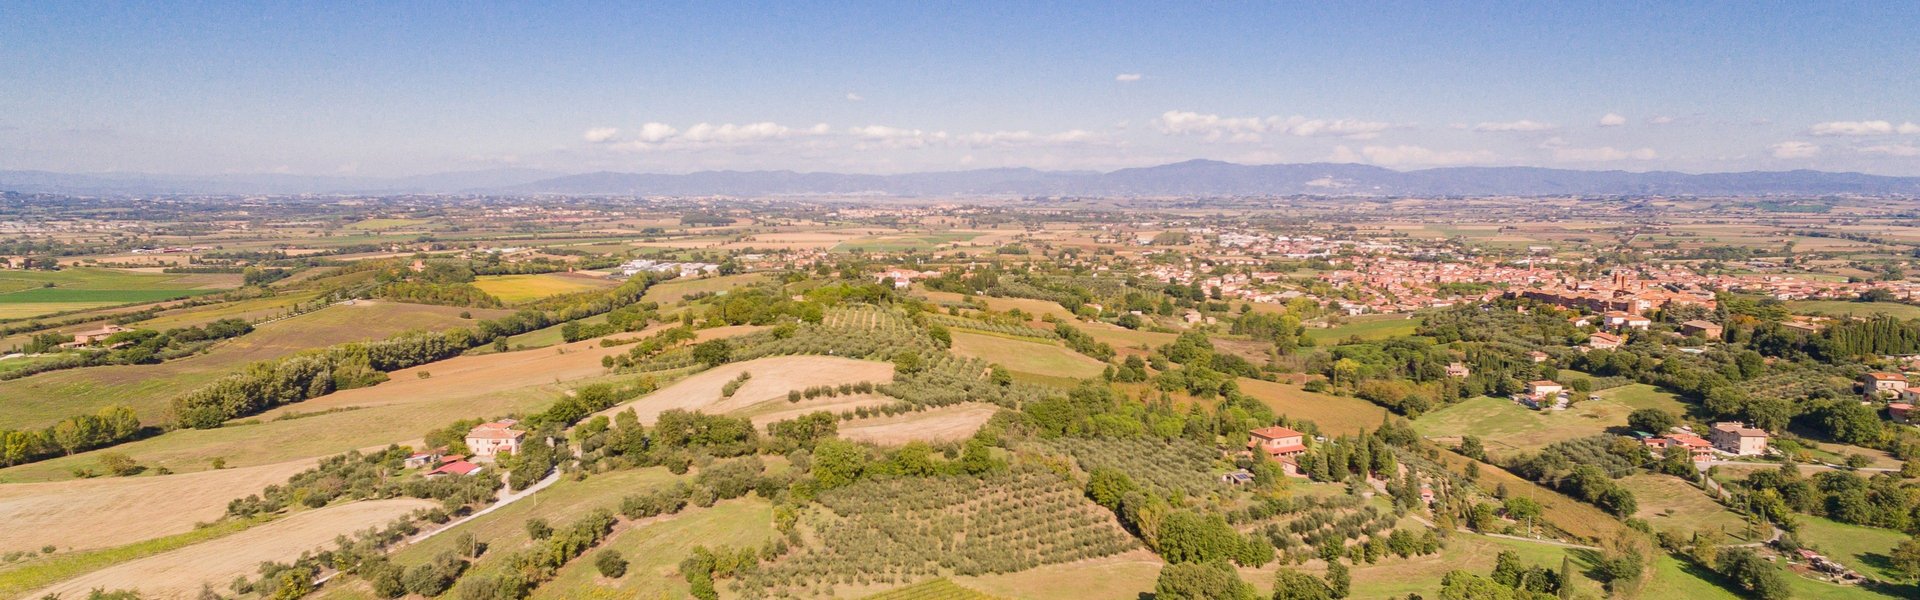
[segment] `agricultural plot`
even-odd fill
[[[1076,484],[1050,473],[1029,471],[985,478],[933,478],[866,480],[819,495],[819,506],[804,511],[800,524],[812,534],[806,546],[737,580],[745,598],[832,596],[835,586],[890,585],[938,575],[973,575],[1017,572],[1041,566],[1114,555],[1136,547],[1136,543],[1105,510],[1086,500]]]
[[[1378,563],[1355,566],[1351,571],[1353,583],[1351,598],[1386,598],[1417,594],[1429,597],[1438,597],[1439,580],[1449,571],[1464,570],[1484,576],[1492,571],[1499,552],[1510,551],[1518,555],[1522,563],[1558,569],[1564,557],[1571,558],[1575,574],[1572,597],[1605,597],[1602,585],[1588,575],[1592,568],[1590,551],[1522,540],[1500,539],[1468,534],[1454,535],[1440,553],[1424,556],[1386,559]],[[1271,578],[1249,577],[1249,581],[1270,586]],[[1674,598],[1681,597],[1642,594],[1642,598]]]
[[[788,392],[814,387],[866,382],[879,383],[892,382],[894,373],[892,364],[827,356],[797,355],[771,357],[727,364],[692,375],[665,388],[601,413],[610,416],[619,412],[632,411],[645,423],[653,423],[661,412],[673,409],[723,414],[788,405]],[[721,390],[744,373],[751,375],[731,396],[724,395]]]
[[[565,478],[531,496],[456,526],[423,541],[400,548],[390,555],[396,563],[411,566],[428,562],[443,552],[457,550],[459,539],[465,534],[472,534],[474,538],[489,545],[489,550],[478,566],[486,566],[486,559],[503,557],[530,541],[524,522],[532,518],[545,518],[558,524],[569,518],[602,508],[618,508],[623,497],[665,487],[680,479],[662,467],[651,468],[610,471],[580,480]]]
[[[1048,565],[1013,573],[954,577],[958,584],[996,597],[1029,600],[1080,600],[1090,598],[1131,598],[1146,597],[1153,589],[1160,570],[1166,563],[1150,550],[1138,549],[1116,555],[1064,564]]]
[[[952,333],[954,353],[961,356],[978,358],[999,364],[1014,372],[1050,377],[1078,379],[1099,376],[1106,365],[1094,359],[1051,343],[1042,343],[992,335],[957,331]]]
[[[200,275],[149,273],[121,270],[82,267],[53,271],[0,271],[0,319],[24,318],[59,312],[125,304],[144,303],[216,292],[238,286],[238,280],[231,277],[212,277]]]
[[[937,578],[868,597],[864,600],[995,600],[994,597],[963,587],[945,578]]]
[[[52,586],[34,593],[29,597],[42,597],[49,594],[81,598],[94,589],[133,589],[152,597],[185,598],[194,596],[204,583],[228,582],[239,576],[252,576],[261,561],[290,561],[302,553],[331,547],[337,536],[384,524],[415,510],[436,506],[432,502],[415,499],[393,499],[356,502],[304,512],[232,535],[102,569]]]
[[[425,431],[461,418],[512,413],[527,414],[544,408],[568,388],[600,381],[621,381],[627,377],[605,377],[596,352],[615,353],[621,348],[602,349],[589,341],[558,349],[460,357],[392,373],[389,381],[375,386],[349,390],[282,407],[213,430],[183,429],[109,448],[0,470],[0,481],[41,481],[67,479],[74,467],[98,468],[98,454],[107,451],[123,452],[150,468],[164,467],[182,473],[207,469],[210,461],[218,457],[234,467],[265,464],[321,456],[415,439]]]
[[[1038,440],[1034,446],[1043,452],[1071,456],[1083,472],[1103,468],[1121,471],[1135,482],[1162,495],[1177,491],[1187,497],[1202,498],[1227,490],[1216,474],[1219,452],[1211,447],[1183,439],[1167,441],[1142,437],[1110,438],[1063,438]]]
[[[1309,392],[1294,385],[1244,378],[1236,380],[1241,391],[1269,406],[1278,414],[1292,418],[1313,421],[1326,435],[1341,435],[1376,429],[1386,418],[1388,413],[1385,409],[1362,399]]]
[[[193,530],[196,523],[211,522],[224,515],[227,501],[285,481],[288,477],[313,465],[312,459],[277,464],[175,475],[91,479],[36,483],[12,483],[0,485],[0,521],[9,525],[0,529],[0,553],[34,549],[56,543],[63,552],[111,547]]]
[[[1744,518],[1715,502],[1706,492],[1683,480],[1669,475],[1642,473],[1618,479],[1619,483],[1633,493],[1638,502],[1638,510],[1634,516],[1645,520],[1657,530],[1673,532],[1684,537],[1703,530],[1718,531],[1734,539],[1748,540],[1749,527]]]
[[[413,329],[437,329],[469,325],[474,321],[458,318],[461,308],[364,301],[349,305],[335,305],[317,311],[258,326],[254,332],[216,345],[205,353],[154,365],[117,365],[64,370],[0,382],[0,427],[43,427],[68,416],[119,403],[130,404],[145,423],[156,424],[170,419],[170,399],[228,374],[249,363],[284,356],[312,348],[352,341],[370,341]],[[506,312],[474,309],[469,311],[476,319],[490,318]]]
[[[1609,427],[1625,427],[1627,415],[1632,409],[1622,404],[1601,400],[1583,401],[1564,411],[1540,411],[1529,409],[1509,399],[1483,396],[1466,400],[1426,414],[1413,421],[1415,430],[1425,437],[1451,438],[1472,435],[1488,441],[1488,454],[1502,456],[1521,451],[1535,451],[1551,443],[1605,433]]]
[[[1878,315],[1884,315],[1900,319],[1909,319],[1920,318],[1920,306],[1891,302],[1859,302],[1835,300],[1823,301],[1793,301],[1788,303],[1788,307],[1794,314],[1864,317],[1872,317]]]
[[[606,289],[618,285],[618,281],[604,278],[570,273],[549,273],[545,274],[484,276],[476,278],[472,285],[508,304],[516,304],[563,294]]]
[[[678,571],[678,561],[690,555],[695,546],[745,548],[758,548],[779,534],[773,527],[772,504],[753,495],[739,499],[724,501],[707,508],[690,507],[677,514],[618,526],[613,535],[598,548],[560,569],[553,580],[536,589],[532,599],[562,599],[588,597],[596,594],[621,598],[690,597],[687,583]],[[630,562],[627,573],[619,579],[605,578],[597,573],[590,558],[602,551],[617,551]]]
[[[839,427],[839,436],[845,439],[884,445],[904,444],[911,441],[948,442],[969,438],[999,411],[998,406],[975,403],[963,403],[890,416],[872,417],[844,422]]]
[[[733,288],[756,284],[768,280],[768,275],[760,273],[740,274],[711,277],[674,279],[650,286],[643,296],[643,301],[659,303],[664,306],[682,300],[688,296],[704,293],[720,293]]]
[[[928,251],[947,244],[967,241],[979,236],[978,232],[944,232],[899,236],[887,236],[856,239],[843,242],[832,247],[829,252],[842,253],[859,251],[864,252],[893,252]]]
[[[1330,328],[1320,327],[1308,328],[1305,332],[1307,337],[1322,345],[1337,344],[1354,337],[1370,341],[1402,336],[1412,335],[1420,324],[1420,320],[1403,315],[1370,315],[1348,319],[1346,323]]]

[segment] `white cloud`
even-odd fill
[[[1554,159],[1561,162],[1610,162],[1628,160],[1653,160],[1658,158],[1658,153],[1650,148],[1643,148],[1632,150],[1621,150],[1609,146],[1596,148],[1578,148],[1564,147],[1554,148],[1552,152]]]
[[[1875,120],[1871,121],[1837,121],[1816,123],[1809,130],[1810,134],[1818,136],[1866,136],[1895,134],[1920,134],[1920,125],[1910,122],[1906,122],[1896,125],[1886,120]]]
[[[1849,135],[1850,136],[1891,134],[1895,126],[1886,121],[1835,121],[1814,124],[1809,130],[1809,134],[1821,136]]]
[[[1625,117],[1616,113],[1607,113],[1601,117],[1598,123],[1600,127],[1615,127],[1624,125],[1628,123],[1628,119]]]
[[[679,133],[677,129],[667,124],[655,122],[650,122],[643,125],[637,141],[650,144],[663,142]]]
[[[1819,154],[1820,147],[1814,144],[1800,141],[1784,141],[1769,146],[1772,156],[1776,158],[1787,159],[1809,158]]]
[[[1143,75],[1139,73],[1122,73],[1115,76],[1115,81],[1121,83],[1128,83],[1137,82],[1143,79]]]
[[[608,127],[600,127],[587,130],[583,135],[583,139],[590,143],[604,143],[612,140],[618,135],[619,129]]]
[[[918,129],[910,129],[879,125],[870,125],[863,127],[857,127],[847,130],[848,134],[863,142],[877,144],[885,147],[904,148],[919,148],[949,139],[945,131],[934,131],[930,132]]]
[[[1280,133],[1300,137],[1344,137],[1352,139],[1370,139],[1396,126],[1392,123],[1354,119],[1311,119],[1301,116],[1285,117],[1228,117],[1184,111],[1166,111],[1155,122],[1162,132],[1171,135],[1201,135],[1210,141],[1259,142],[1263,133]]]
[[[1336,147],[1331,160],[1335,162],[1359,162],[1363,157],[1365,162],[1386,166],[1442,166],[1484,163],[1494,161],[1499,158],[1489,151],[1477,150],[1438,151],[1411,145],[1369,146],[1361,148],[1357,154],[1346,146]]]
[[[1898,157],[1913,157],[1920,156],[1920,146],[1909,144],[1886,144],[1859,148],[1861,153]]]
[[[864,97],[854,92],[848,92],[845,96],[846,100],[853,102],[860,102],[864,100]]]
[[[1661,115],[1662,116],[1656,116],[1649,119],[1649,123],[1656,125],[1664,125],[1673,123],[1675,120],[1673,117]]]
[[[1025,130],[1011,131],[979,132],[956,136],[957,141],[968,145],[981,146],[1004,146],[1038,144],[1064,144],[1094,141],[1097,136],[1092,132],[1075,129],[1052,134],[1043,135]]]
[[[1473,131],[1484,132],[1535,132],[1555,130],[1559,126],[1552,124],[1523,119],[1509,122],[1482,122],[1473,127]]]
[[[1285,122],[1284,131],[1289,134],[1302,137],[1337,136],[1358,139],[1370,139],[1382,132],[1394,127],[1392,123],[1346,119],[1328,120],[1293,117]]]

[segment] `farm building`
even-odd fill
[[[449,461],[427,474],[428,477],[434,477],[451,475],[466,476],[483,471],[485,467],[463,460]]]
[[[475,457],[492,457],[502,452],[513,453],[517,452],[526,435],[524,431],[513,429],[518,422],[509,418],[500,421],[484,423],[471,429],[464,440]]]
[[[1908,389],[1909,383],[1905,375],[1900,373],[1886,372],[1870,372],[1863,376],[1862,380],[1864,393],[1869,396],[1895,396]]]
[[[1624,342],[1622,338],[1613,334],[1602,332],[1597,332],[1590,336],[1587,342],[1589,349],[1612,349],[1620,347]]]
[[[1748,427],[1742,422],[1735,421],[1713,423],[1710,434],[1714,447],[1723,452],[1739,456],[1761,455],[1766,453],[1769,441],[1769,434],[1761,429]]]
[[[1681,334],[1689,336],[1696,335],[1712,340],[1719,340],[1723,334],[1722,326],[1708,321],[1700,320],[1689,320],[1680,325]]]
[[[1264,453],[1271,459],[1290,458],[1305,453],[1304,434],[1286,427],[1274,426],[1251,431],[1247,447]]]

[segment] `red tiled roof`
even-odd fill
[[[480,466],[466,461],[455,461],[442,465],[430,473],[442,473],[460,475],[466,475],[474,472],[480,469]]]
[[[1253,436],[1269,439],[1277,439],[1281,438],[1303,436],[1303,433],[1289,428],[1277,426],[1263,428],[1250,431]]]

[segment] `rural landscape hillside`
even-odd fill
[[[305,200],[279,205],[295,214],[257,217],[246,200],[189,205],[34,194],[42,239],[16,246],[28,268],[1,270],[0,447],[0,593],[8,597],[324,597],[1069,598],[1210,593],[1371,598],[1463,594],[1474,587],[1567,597],[1908,597],[1916,442],[1901,388],[1920,330],[1907,271],[1920,235],[1885,201],[1535,198],[1401,201],[1382,214],[1353,213],[1348,200],[1289,200],[1296,222],[1102,199],[1063,214],[1057,201],[1002,200],[934,209],[885,201],[560,199],[481,202],[447,198]],[[1728,215],[1791,214],[1791,224],[1726,225]],[[1604,266],[1579,260],[1599,245],[1622,259]],[[213,209],[225,225],[174,232]],[[125,201],[143,206],[142,225],[117,216]]]
[[[1920,3],[1440,3],[784,2],[410,3],[0,0],[0,542],[0,600],[1920,600],[1920,81]]]

